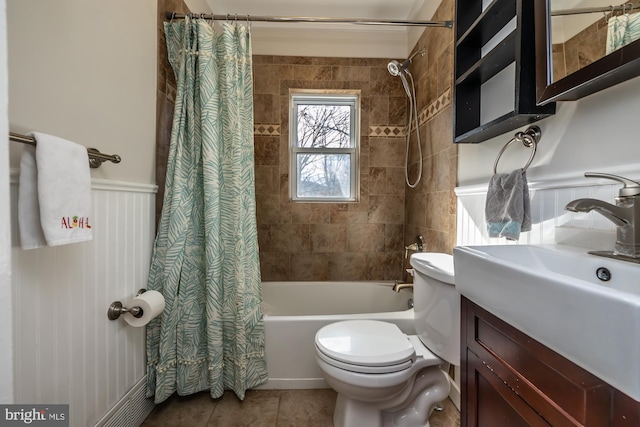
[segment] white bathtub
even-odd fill
[[[265,331],[266,356],[269,379],[268,383],[258,388],[265,389],[292,389],[329,388],[316,364],[315,359],[314,336],[322,326],[341,320],[356,319],[375,319],[387,321],[397,324],[402,331],[408,334],[415,334],[413,322],[413,309],[408,309],[409,299],[413,297],[411,291],[404,289],[399,294],[392,291],[392,282],[266,282],[262,282]]]

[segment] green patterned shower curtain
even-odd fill
[[[625,14],[618,16],[611,16],[608,20],[607,42],[606,49],[606,55],[640,38],[640,13],[636,13],[634,14]]]
[[[221,33],[217,35],[210,21],[188,18],[165,24],[168,55],[178,83],[162,214],[154,247],[147,288],[163,293],[166,303],[164,313],[147,325],[147,395],[159,403],[175,392],[186,395],[209,389],[212,398],[220,397],[225,389],[231,389],[243,400],[246,389],[266,382],[267,376],[264,355],[264,330],[261,302],[261,290],[255,210],[253,131],[252,59],[249,29],[241,24],[223,23]]]

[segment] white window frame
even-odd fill
[[[307,90],[291,90],[290,95],[290,124],[289,129],[290,153],[290,200],[296,202],[323,202],[338,203],[357,202],[359,198],[359,160],[360,138],[360,91],[338,90],[323,90],[319,91]],[[297,120],[297,105],[309,103],[321,105],[346,105],[351,107],[350,116],[350,148],[322,148],[298,147]],[[298,196],[297,192],[299,176],[297,161],[297,155],[302,153],[325,154],[350,154],[350,197],[318,197]]]

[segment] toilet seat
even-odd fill
[[[393,365],[375,366],[370,366],[347,363],[334,359],[333,359],[325,354],[316,346],[316,353],[319,359],[330,365],[342,370],[349,371],[361,374],[385,374],[397,372],[405,370],[411,367],[413,362],[410,360]]]
[[[434,355],[414,336],[407,336],[394,324],[386,322],[373,320],[353,320],[333,323],[320,329],[316,335],[315,340],[318,357],[327,363],[337,368],[359,373],[383,374],[401,371],[410,368],[416,360],[416,352],[422,358],[433,359],[436,364],[441,360]]]

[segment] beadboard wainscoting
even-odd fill
[[[594,198],[613,203],[621,185],[602,180],[588,179],[581,176],[567,178],[547,179],[543,181],[529,180],[529,185],[531,202],[532,230],[521,234],[519,242],[510,242],[503,238],[488,238],[484,211],[486,198],[487,184],[461,186],[456,188],[457,204],[457,231],[456,246],[507,244],[567,244],[601,250],[612,250],[615,242],[615,225],[597,213],[572,213],[564,209],[567,203],[578,198]],[[625,170],[618,174],[632,178],[638,174]]]
[[[141,379],[145,378],[145,329],[129,327],[122,319],[108,321],[106,308],[117,299],[124,303],[146,285],[154,234],[154,210],[156,186],[94,179],[92,183],[93,241],[84,243],[23,251],[19,243],[17,202],[18,184],[14,175],[11,188],[12,230],[12,273],[14,318],[15,392],[16,403],[70,404],[70,426],[83,427],[106,423],[105,416],[111,413],[121,416],[114,408],[124,407],[131,416],[118,426],[138,426],[154,406],[151,400],[138,398]],[[138,408],[131,408],[131,402],[136,402]]]

